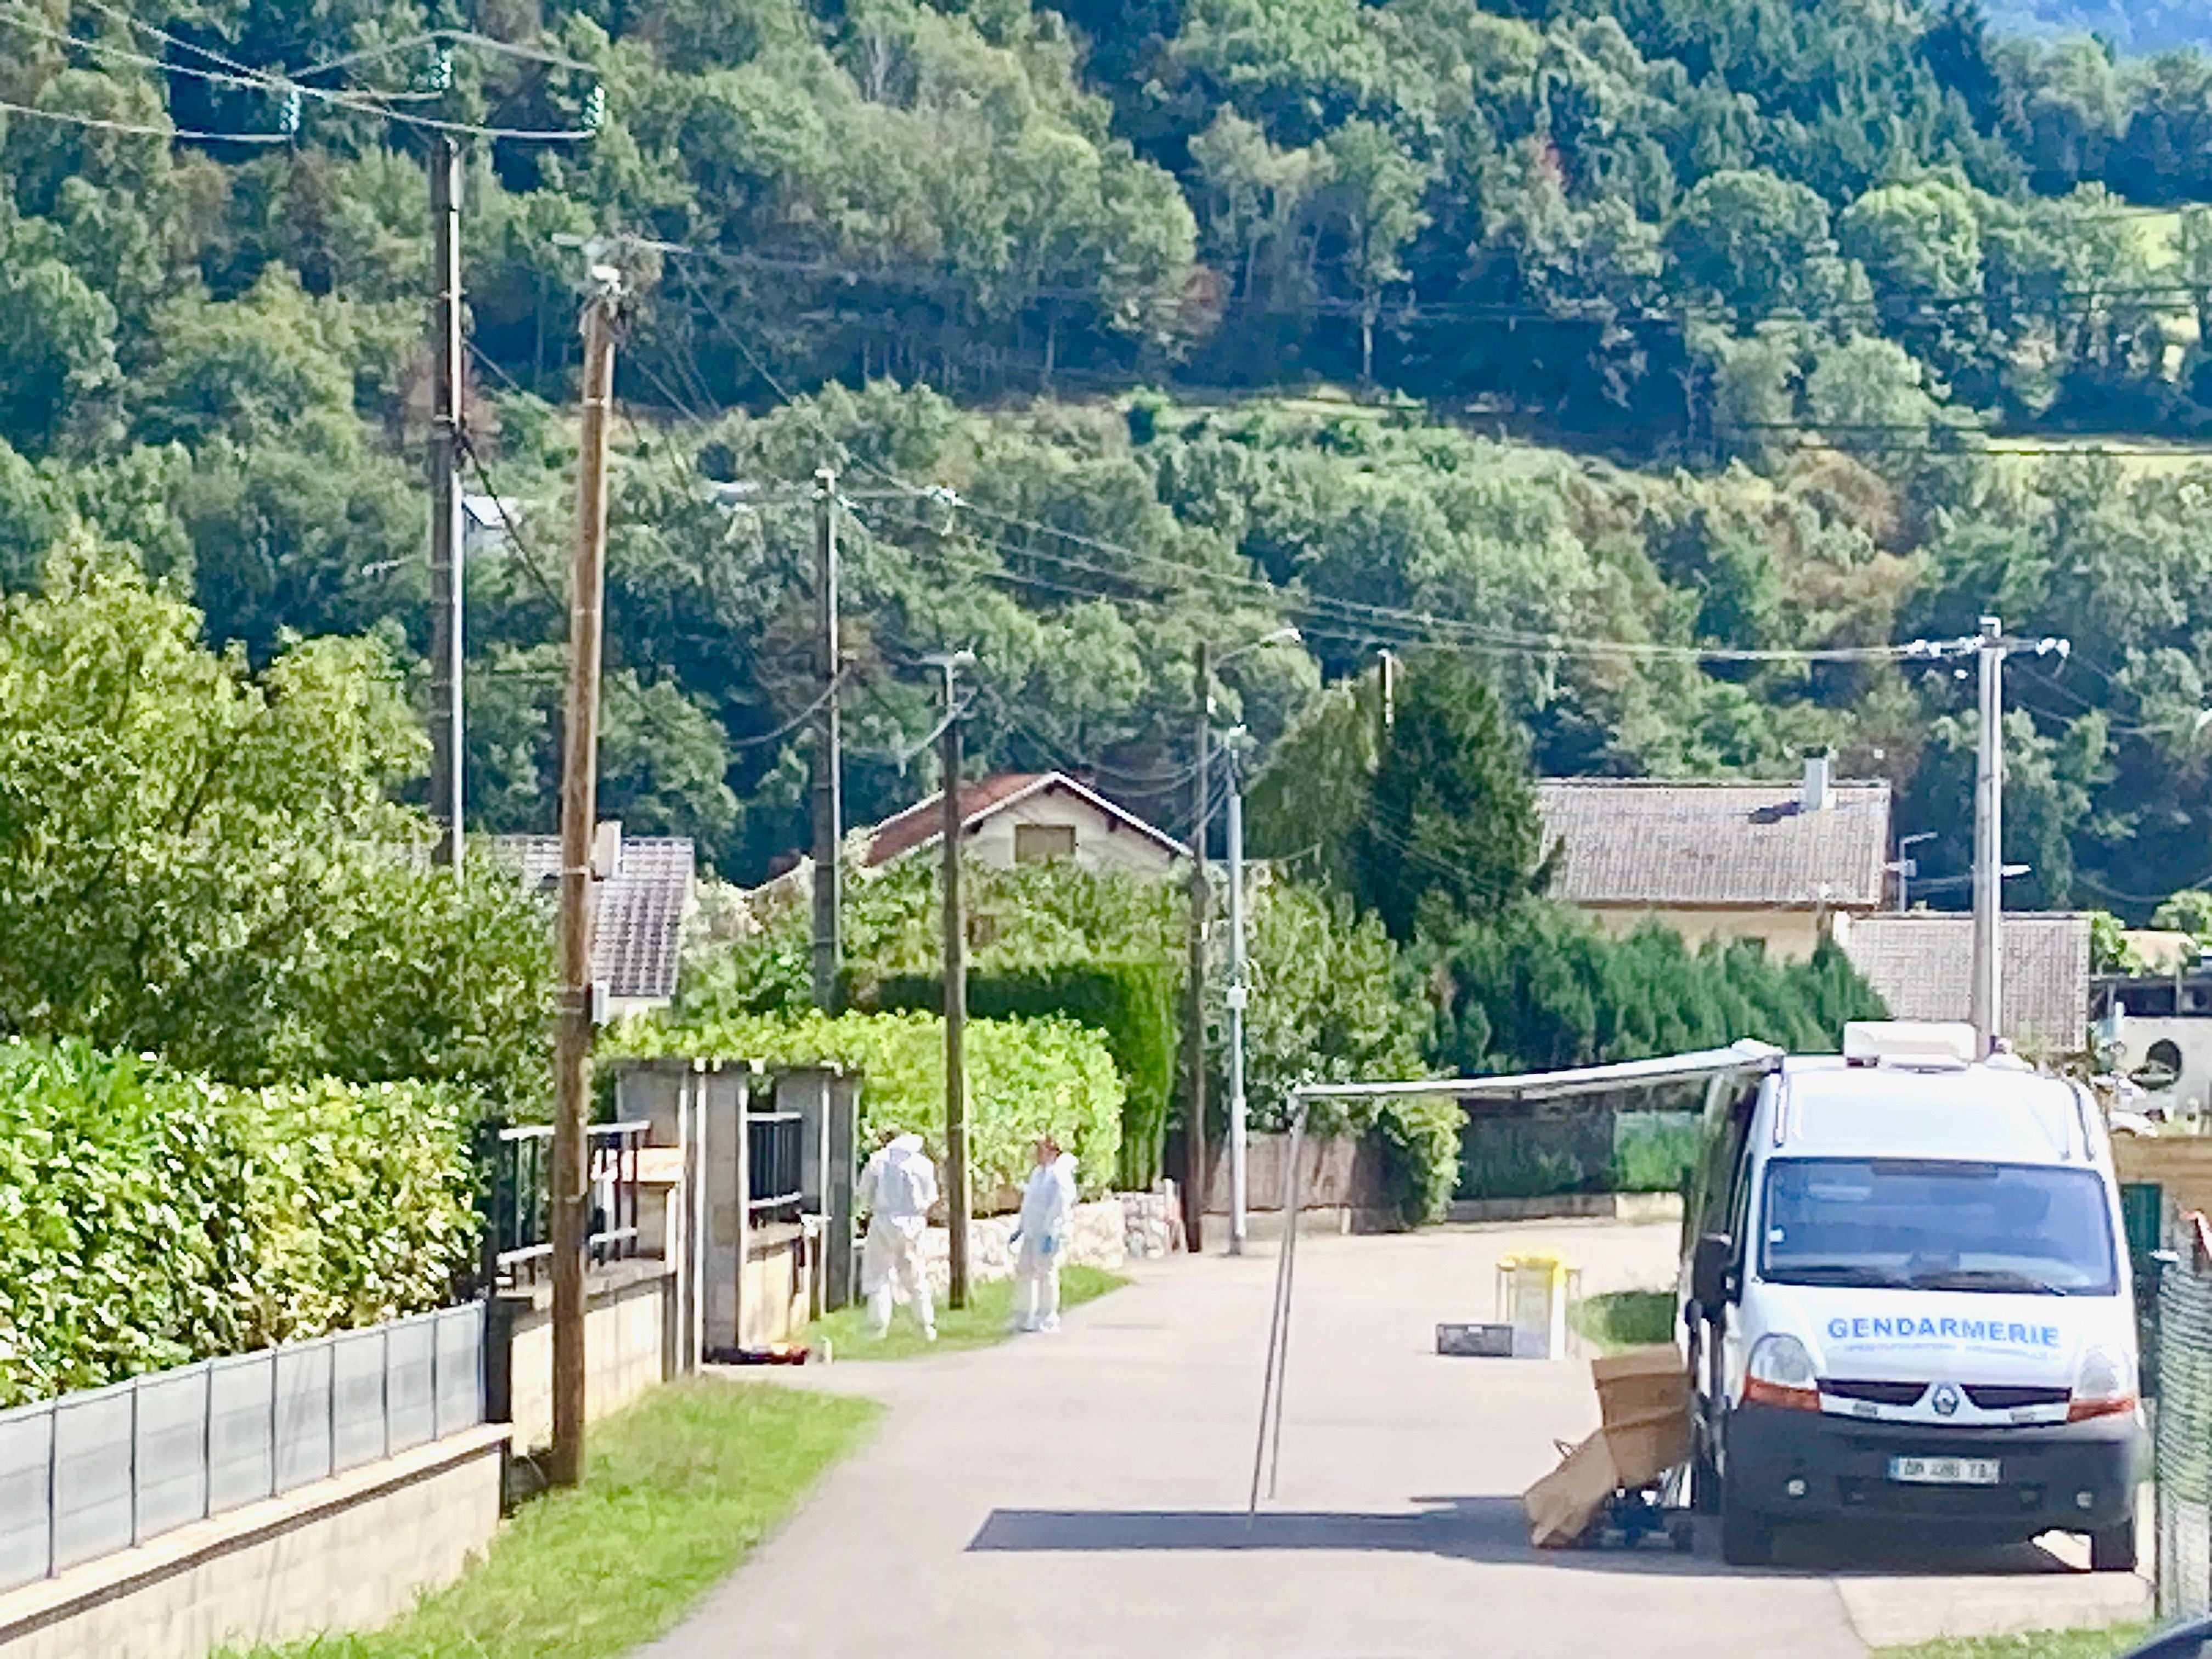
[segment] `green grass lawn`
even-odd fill
[[[905,1306],[895,1310],[889,1336],[878,1341],[866,1334],[866,1310],[859,1305],[838,1310],[807,1326],[797,1340],[815,1348],[828,1340],[835,1359],[903,1359],[927,1353],[969,1350],[992,1345],[1009,1336],[1014,1286],[1010,1279],[979,1282],[971,1287],[969,1307],[955,1311],[939,1297],[937,1308],[939,1341],[925,1344]],[[1061,1270],[1062,1310],[1106,1294],[1129,1283],[1123,1275],[1075,1264]]]
[[[2148,1627],[2131,1624],[2099,1630],[2045,1632],[1994,1638],[1948,1638],[1907,1647],[1891,1647],[1876,1650],[1875,1659],[2108,1659],[2123,1653],[2145,1636]]]
[[[1676,1317],[1674,1292],[1668,1291],[1627,1291],[1584,1297],[1574,1308],[1575,1326],[1587,1341],[1607,1353],[1638,1346],[1670,1344],[1674,1340]]]
[[[696,1378],[670,1384],[591,1429],[586,1479],[575,1491],[549,1493],[524,1504],[501,1529],[486,1559],[392,1625],[368,1634],[322,1637],[276,1650],[256,1649],[249,1659],[614,1659],[670,1629],[700,1595],[738,1563],[793,1507],[823,1471],[860,1443],[878,1413],[872,1402],[760,1382]]]

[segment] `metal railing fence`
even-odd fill
[[[771,1220],[797,1221],[805,1207],[804,1148],[804,1118],[799,1112],[747,1112],[749,1210],[755,1222]]]
[[[550,1125],[507,1126],[491,1124],[485,1129],[485,1249],[488,1276],[498,1285],[534,1282],[551,1260],[550,1172],[553,1130]],[[643,1121],[589,1126],[586,1146],[592,1197],[586,1249],[594,1264],[635,1255],[639,1246],[639,1155],[652,1127]]]
[[[2172,1265],[2165,1272],[2157,1294],[2155,1397],[2153,1408],[2156,1531],[2155,1553],[2158,1611],[2162,1617],[2197,1616],[2212,1611],[2212,1278],[2197,1271],[2193,1262]]]
[[[38,1581],[178,1529],[474,1427],[484,1421],[484,1307],[471,1304],[257,1353],[212,1359],[0,1413],[0,1593]]]

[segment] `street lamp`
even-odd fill
[[[1909,848],[1937,838],[1937,832],[1924,832],[1901,838],[1898,844],[1899,857],[1885,868],[1897,878],[1897,910],[1902,914],[1909,910],[1908,896],[1909,882],[1918,875],[1918,861],[1910,855]]]
[[[1238,763],[1246,733],[1241,726],[1229,735],[1227,762],[1231,772],[1225,802],[1230,897],[1231,949],[1230,981],[1226,996],[1229,1031],[1228,1117],[1231,1185],[1231,1224],[1228,1254],[1242,1255],[1249,1225],[1248,1176],[1249,1112],[1245,1083],[1245,1015],[1249,998],[1246,957],[1246,928],[1242,769]],[[1286,625],[1224,653],[1215,665],[1217,669],[1240,657],[1274,645],[1303,643],[1299,629]],[[1207,816],[1203,793],[1195,838],[1198,877],[1194,893],[1203,888]],[[1203,710],[1212,711],[1211,679],[1204,686]],[[1195,1118],[1193,1131],[1202,1144],[1202,1113]],[[1194,972],[1202,969],[1201,953],[1194,955]],[[1296,1226],[1296,1217],[1289,1217],[1285,1224]]]

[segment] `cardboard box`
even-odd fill
[[[1692,1442],[1692,1391],[1681,1354],[1671,1346],[1636,1348],[1592,1362],[1592,1370],[1601,1407],[1603,1436],[1624,1488],[1649,1485],[1690,1458]]]
[[[1532,1544],[1538,1548],[1571,1548],[1579,1541],[1620,1483],[1601,1430],[1567,1452],[1559,1466],[1529,1488],[1522,1497],[1530,1523]]]
[[[1688,1459],[1691,1451],[1692,1391],[1681,1357],[1672,1346],[1638,1348],[1592,1362],[1601,1416],[1601,1430],[1566,1452],[1559,1466],[1526,1491],[1523,1498],[1535,1547],[1570,1547],[1580,1540],[1615,1491],[1646,1486]]]

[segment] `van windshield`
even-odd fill
[[[2118,1291],[2116,1249],[2104,1182],[2092,1170],[1966,1162],[1793,1158],[1771,1162],[1765,1182],[1760,1274],[1767,1282],[2066,1295],[2111,1295]]]

